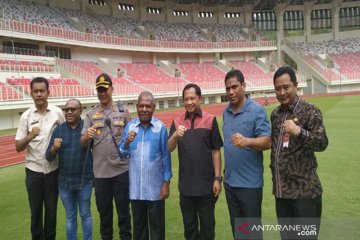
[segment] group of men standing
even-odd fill
[[[243,74],[238,70],[232,70],[225,75],[225,88],[229,103],[223,113],[223,142],[215,116],[200,109],[202,96],[200,87],[192,83],[185,86],[182,95],[185,112],[175,117],[168,133],[165,125],[153,115],[155,108],[154,96],[146,90],[140,94],[136,106],[138,116],[131,121],[127,107],[112,99],[113,87],[111,78],[105,73],[96,78],[96,91],[100,103],[88,112],[81,121],[82,106],[79,100],[69,99],[64,107],[65,119],[60,108],[48,104],[49,84],[45,78],[34,78],[31,83],[31,95],[35,104],[22,114],[16,136],[16,151],[26,150],[26,185],[31,213],[31,227],[32,239],[56,239],[56,216],[58,192],[65,208],[67,239],[77,239],[77,208],[82,216],[83,239],[92,239],[92,221],[90,207],[91,193],[94,185],[97,209],[100,215],[100,229],[101,239],[113,239],[113,200],[117,211],[120,239],[165,239],[165,201],[169,196],[172,173],[170,152],[178,148],[180,205],[184,228],[184,238],[188,240],[204,239],[215,239],[215,204],[222,190],[222,165],[220,149],[224,146],[225,165],[224,172],[224,186],[233,234],[236,239],[236,223],[238,218],[256,218],[261,224],[261,209],[263,193],[263,151],[271,148],[271,165],[276,203],[276,212],[280,224],[283,218],[315,218],[320,227],[322,187],[316,172],[317,165],[314,152],[326,150],[328,142],[320,110],[297,96],[297,82],[295,73],[290,67],[280,67],[274,75],[275,92],[280,105],[271,114],[271,127],[264,108],[245,94],[246,86]],[[257,239],[262,239],[262,231],[253,236]],[[133,217],[133,232],[131,226],[130,203]],[[282,234],[282,239],[287,239],[288,235]]]

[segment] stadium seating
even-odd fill
[[[74,65],[79,67],[85,71],[91,73],[95,76],[97,76],[103,72],[100,68],[98,68],[96,63],[92,62],[82,61],[77,61],[73,60],[70,62]]]
[[[330,56],[339,67],[340,72],[338,73],[344,75],[349,79],[353,79],[354,74],[355,75],[359,76],[358,75],[360,72],[360,52],[356,52],[352,53],[343,53],[331,54]]]
[[[49,78],[49,89],[51,94],[50,97],[76,96],[88,96],[93,95],[93,91],[81,85],[77,80],[69,78]],[[31,79],[22,77],[19,78],[14,77],[10,78],[7,78],[7,82],[11,85],[15,86],[19,91],[29,95],[30,93],[30,85]]]
[[[69,78],[49,78],[49,84],[52,85],[79,85],[79,83],[77,80]],[[27,78],[17,78],[13,77],[7,79],[7,82],[12,85],[29,85],[31,81],[31,79]]]
[[[345,39],[331,40],[315,42],[310,42],[306,43],[302,42],[294,43],[293,45],[295,49],[303,55],[305,56],[310,55],[327,54],[350,53],[359,52],[360,46],[360,39],[358,38],[347,38]]]
[[[346,79],[352,79],[359,78],[360,62],[360,38],[346,38],[348,39],[330,40],[326,41],[303,43],[305,42],[293,43],[292,46],[294,50],[295,50],[307,60],[309,64],[313,66],[319,72],[325,77],[331,81],[337,81],[341,78]],[[320,54],[327,54],[334,62],[334,67],[327,68],[320,63],[318,59]]]
[[[264,86],[273,85],[272,76],[273,76],[273,72],[267,72],[262,69],[255,64],[254,62],[248,61],[231,61],[235,68],[239,69],[243,74],[246,82],[249,86]]]
[[[183,73],[183,77],[192,82],[215,82],[220,81],[224,79],[225,73],[223,72],[214,65],[214,63],[207,62],[205,63],[183,63],[179,64],[180,69]]]
[[[56,69],[52,66],[48,64],[42,63],[44,62],[35,61],[15,60],[8,60],[0,59],[0,71],[22,72],[54,72]]]
[[[104,71],[98,67],[96,63],[92,62],[82,61],[78,61],[72,60],[71,63],[79,67],[85,71],[92,74],[93,76],[93,78],[92,79],[88,79],[87,81],[89,84],[93,84],[93,82],[96,77],[97,76],[103,73]],[[115,77],[110,74],[108,75],[111,75],[113,82],[117,84],[128,84],[129,82],[123,78],[121,77]],[[84,80],[86,80],[85,78]]]
[[[150,31],[155,33],[154,40],[165,41],[171,41],[192,42],[202,42],[207,41],[200,35],[201,29],[199,25],[184,23],[174,23],[156,22],[146,21],[142,23],[146,26]]]
[[[89,30],[86,32],[90,32],[96,34],[111,36],[115,36],[119,35],[117,34],[113,31],[105,26],[103,24],[93,17],[79,10],[71,9],[57,9],[60,13],[64,14],[66,17],[71,18],[77,18],[82,19],[85,23],[89,25],[91,29],[87,29]]]
[[[170,83],[176,83],[176,78],[168,75],[159,68],[154,64],[146,63],[120,63],[119,65],[125,69],[126,69],[126,73],[129,78],[130,79],[135,82],[141,84],[147,84],[156,83],[154,84],[163,83],[163,84]]]
[[[249,41],[242,35],[241,31],[243,27],[242,25],[234,25],[214,24],[204,24],[200,27],[210,30],[215,36],[215,40],[218,42],[226,42],[245,41]]]
[[[119,36],[132,39],[143,39],[144,37],[140,34],[137,31],[137,26],[142,24],[140,22],[129,18],[119,18],[104,15],[100,16],[96,16],[97,21],[101,22],[106,26],[108,26],[118,34]]]
[[[6,100],[17,100],[22,99],[21,93],[20,95],[16,90],[9,86],[6,86],[4,83],[0,82],[0,99],[1,101]]]
[[[33,29],[27,29],[31,32],[38,32],[46,35],[47,29],[38,28],[38,26],[47,26],[69,31],[78,32],[69,22],[69,17],[74,20],[79,19],[83,20],[89,27],[89,29],[84,29],[85,32],[107,36],[115,36],[133,39],[148,39],[148,36],[143,36],[137,32],[139,26],[144,26],[148,32],[155,34],[149,38],[153,40],[164,41],[191,42],[204,42],[208,41],[202,35],[202,29],[207,29],[215,36],[214,40],[221,42],[237,42],[248,41],[241,33],[242,25],[221,25],[207,24],[173,23],[135,20],[128,18],[120,18],[103,15],[94,16],[79,10],[73,9],[56,8],[40,5],[36,3],[23,0],[5,0],[0,2],[0,8],[4,9],[4,13],[3,18],[18,21],[13,23],[16,30],[22,22],[35,24]],[[61,36],[65,33],[60,31],[57,35]],[[51,33],[56,35],[56,29]],[[70,32],[66,35],[72,35]]]
[[[8,19],[15,20],[21,22],[27,22],[40,25],[45,25],[47,26],[61,28],[66,30],[70,30],[74,31],[75,30],[72,26],[67,23],[67,19],[58,11],[54,8],[46,6],[36,4],[36,3],[23,0],[4,0],[0,2],[0,6],[3,10],[3,18]]]

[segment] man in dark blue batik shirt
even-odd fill
[[[83,235],[83,239],[88,240],[92,239],[92,221],[90,204],[91,200],[92,186],[92,153],[85,148],[81,147],[80,142],[81,133],[83,126],[83,121],[80,116],[82,112],[81,102],[75,99],[70,99],[63,110],[65,114],[66,122],[58,126],[54,131],[51,137],[46,153],[46,160],[53,161],[58,155],[59,161],[59,178],[58,183],[60,196],[66,211],[66,220],[67,240],[73,240],[77,239],[77,209],[79,208],[82,221]]]

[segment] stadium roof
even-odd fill
[[[231,7],[241,7],[245,5],[252,5],[254,10],[272,10],[276,4],[283,3],[281,4],[294,5],[302,5],[306,2],[310,2],[314,4],[324,4],[331,3],[334,1],[330,0],[173,0],[173,2],[185,4],[198,3],[202,5],[212,6],[215,5],[223,5]],[[350,2],[355,1],[357,0],[339,0],[339,2]]]

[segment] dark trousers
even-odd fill
[[[262,211],[261,207],[262,203],[263,188],[244,188],[232,187],[225,183],[224,182],[226,198],[229,212],[233,235],[235,237],[235,218],[243,219],[248,218],[252,218],[251,221],[255,224],[261,224],[261,219]],[[256,239],[262,239],[262,230],[251,235]]]
[[[165,204],[164,200],[155,201],[137,200],[131,200],[132,213],[133,219],[133,226],[134,240],[165,240]],[[150,232],[150,239],[149,236],[149,230]]]
[[[50,173],[46,174],[35,172],[27,168],[25,170],[26,174],[26,178],[25,180],[31,214],[31,232],[33,240],[54,239],[56,238],[56,221],[57,213],[58,191],[58,169]],[[44,210],[44,217],[43,214],[43,208]]]
[[[114,198],[117,211],[118,219],[118,223],[120,239],[124,240],[131,239],[131,219],[129,206],[130,202],[129,197],[129,176],[128,172],[126,172],[110,178],[95,178],[94,181],[96,201],[97,208],[100,215],[100,227],[101,239],[106,240],[113,239],[113,200]]]
[[[197,197],[193,196],[186,196],[180,193],[180,205],[182,213],[183,218],[184,230],[184,235],[186,240],[211,240],[215,238],[215,215],[214,217],[215,204],[217,200],[217,197],[214,197],[212,194],[204,196]],[[199,228],[199,222],[200,224],[200,231]]]
[[[320,228],[321,217],[322,209],[322,195],[314,199],[288,199],[276,198],[276,212],[279,224],[282,225],[311,225],[316,227],[316,235],[309,236],[304,236],[298,235],[298,232],[294,232],[290,231],[289,232],[281,231],[281,239],[317,239]]]

